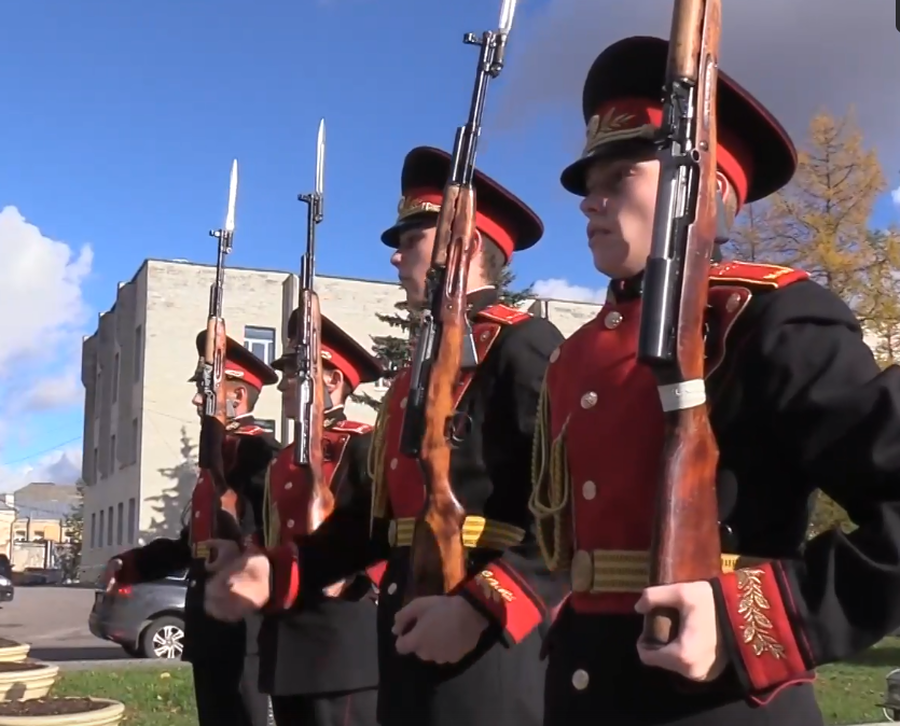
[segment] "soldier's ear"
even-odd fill
[[[725,175],[721,171],[717,171],[716,174],[717,192],[721,197],[723,202],[727,202],[732,192],[731,185]]]
[[[473,256],[484,252],[484,241],[481,233],[479,230],[475,229],[473,237]]]

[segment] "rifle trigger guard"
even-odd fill
[[[470,415],[464,412],[456,411],[452,417],[448,420],[448,425],[447,438],[451,445],[458,446],[464,442],[471,432],[472,428],[472,419]]]

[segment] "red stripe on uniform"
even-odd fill
[[[365,569],[369,578],[374,584],[376,587],[380,588],[380,584],[386,570],[387,565],[387,561],[381,561]]]
[[[299,551],[293,543],[268,549],[267,553],[271,566],[272,572],[271,577],[272,589],[268,610],[287,610],[291,608],[299,595],[300,587],[300,580]]]
[[[512,644],[519,643],[533,631],[543,620],[544,610],[541,604],[535,602],[533,593],[521,585],[517,577],[503,562],[498,560],[493,562],[473,578],[466,582],[462,589],[465,596],[474,600],[499,625],[504,629],[506,637]]]
[[[769,563],[757,567],[740,569],[719,577],[729,622],[734,634],[743,667],[753,690],[761,691],[798,678],[808,671],[795,637],[773,565]]]

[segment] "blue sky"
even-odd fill
[[[67,290],[57,298],[64,320],[48,324],[57,354],[35,356],[34,341],[24,341],[0,372],[13,382],[27,363],[27,384],[57,401],[29,407],[9,402],[0,410],[7,440],[0,450],[0,489],[11,487],[23,466],[62,477],[58,450],[80,449],[82,395],[76,381],[79,334],[94,330],[97,312],[111,305],[117,282],[129,279],[145,257],[214,261],[214,247],[206,232],[222,222],[231,158],[240,159],[241,175],[233,266],[296,269],[301,251],[305,210],[295,197],[312,186],[316,126],[321,115],[328,121],[327,216],[320,233],[319,271],[324,274],[392,280],[387,251],[377,237],[395,216],[402,156],[416,144],[449,147],[467,112],[477,51],[460,43],[462,34],[494,26],[500,4],[484,0],[424,1],[323,0],[251,2],[247,0],[124,2],[118,0],[43,0],[4,7],[4,41],[0,48],[0,79],[7,99],[0,122],[4,151],[0,209],[11,205],[46,238],[67,242],[75,256],[88,245],[87,257],[59,268]],[[566,105],[546,105],[520,119],[504,98],[504,77],[491,88],[479,165],[529,201],[544,219],[548,231],[542,244],[520,257],[514,266],[522,285],[550,277],[595,290],[605,283],[589,265],[578,201],[559,188],[558,173],[582,145],[579,98]],[[547,0],[521,2],[507,62],[516,64],[516,41],[533,31]],[[21,236],[7,237],[6,254],[22,247]],[[26,223],[8,216],[8,229],[21,230]],[[878,216],[893,215],[889,199]]]

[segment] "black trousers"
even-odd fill
[[[269,698],[258,690],[258,656],[252,656],[241,659],[201,660],[192,664],[199,726],[267,726],[269,722]]]
[[[272,696],[272,707],[276,726],[376,726],[377,689],[367,689],[346,693],[285,696]]]

